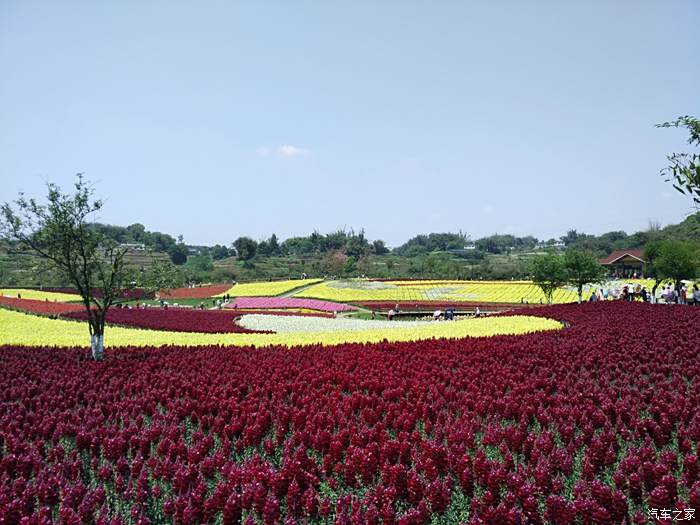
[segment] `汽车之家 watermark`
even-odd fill
[[[648,519],[665,520],[671,520],[675,521],[690,520],[694,519],[695,515],[695,509],[690,508],[682,509],[658,509],[652,508],[648,510]]]

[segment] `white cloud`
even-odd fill
[[[264,157],[305,157],[311,154],[310,150],[292,145],[285,144],[277,147],[261,146],[256,151],[259,156]]]

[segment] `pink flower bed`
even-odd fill
[[[284,297],[240,297],[228,305],[229,308],[246,309],[296,308],[317,310],[327,312],[335,312],[352,311],[356,309],[355,307],[340,303],[311,299]]]

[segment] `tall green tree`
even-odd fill
[[[664,278],[662,273],[659,272],[656,267],[656,263],[661,251],[664,242],[660,240],[654,240],[647,243],[644,248],[644,254],[647,261],[647,272],[654,276],[655,281],[651,291],[652,302],[655,300],[658,287],[662,282]]]
[[[587,284],[594,284],[602,281],[605,271],[595,254],[591,251],[578,249],[569,249],[565,252],[564,261],[568,283],[576,287],[578,296],[578,302],[581,303],[583,299],[583,287]]]
[[[31,252],[37,255],[75,287],[80,295],[88,316],[92,355],[95,360],[102,360],[104,356],[104,336],[106,315],[111,306],[121,301],[125,290],[134,286],[133,273],[127,269],[125,262],[125,249],[120,248],[117,242],[107,238],[97,229],[90,227],[90,217],[103,207],[102,201],[94,198],[94,187],[78,173],[74,193],[64,193],[56,184],[47,184],[47,202],[43,205],[33,198],[26,198],[22,192],[14,203],[4,203],[0,209],[0,234],[18,249]]]
[[[257,249],[257,243],[252,239],[243,235],[234,241],[233,245],[238,255],[239,259],[246,261],[250,260],[256,255]]]
[[[668,155],[669,166],[663,169],[662,174],[672,183],[674,188],[681,193],[691,196],[696,206],[700,206],[700,153],[692,153],[682,152]],[[656,125],[661,128],[686,128],[689,133],[688,144],[700,148],[700,120],[690,116],[684,116],[672,121]]]
[[[672,239],[668,239],[660,243],[658,250],[658,254],[654,260],[653,266],[653,270],[657,279],[667,279],[673,281],[676,290],[680,289],[682,284],[682,280],[695,278],[697,274],[699,263],[698,246],[690,241]]]
[[[531,266],[532,280],[536,285],[540,287],[548,303],[552,305],[553,294],[559,287],[567,283],[568,277],[564,256],[553,252],[547,252],[532,259]]]
[[[173,264],[177,265],[181,265],[187,262],[188,254],[188,250],[185,244],[181,242],[173,245],[168,249],[168,254]]]
[[[277,256],[281,254],[281,250],[280,246],[279,241],[275,233],[273,233],[270,237],[268,241],[270,255]]]

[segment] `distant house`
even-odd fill
[[[551,241],[542,241],[538,242],[534,249],[536,250],[565,249],[565,243],[561,241],[549,240]]]
[[[476,249],[476,245],[472,243],[464,246],[464,250],[474,250]]]
[[[611,274],[623,277],[630,277],[635,273],[640,277],[644,274],[645,267],[648,262],[645,258],[641,249],[629,249],[625,250],[615,250],[604,259],[600,260],[600,264],[608,268]]]
[[[146,249],[145,244],[141,243],[122,243],[118,246],[127,250],[132,251],[145,251]]]

